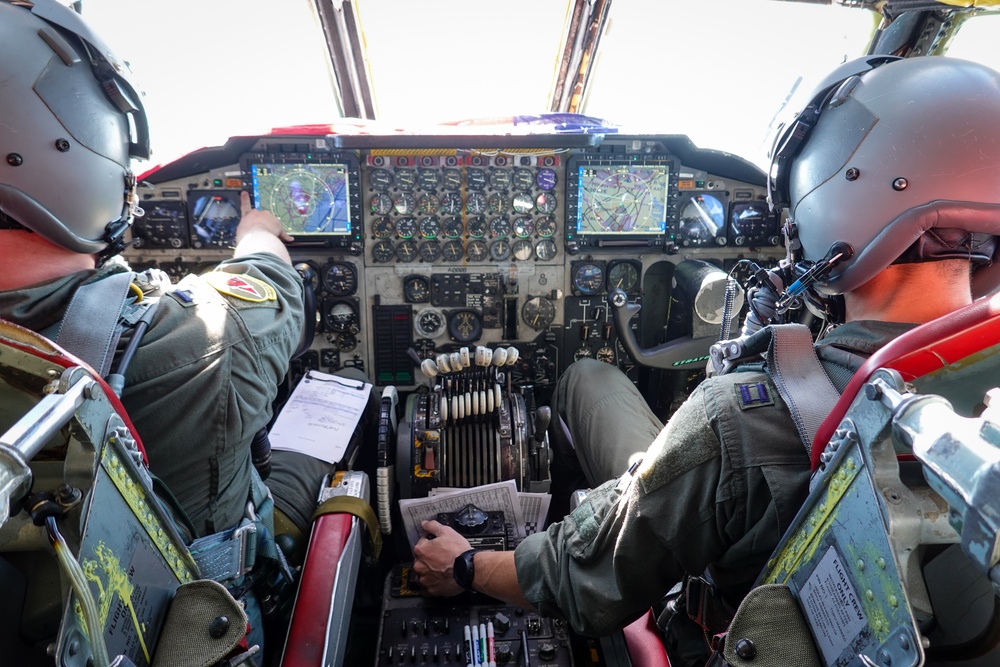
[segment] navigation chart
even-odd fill
[[[270,211],[276,216],[291,235],[302,234],[349,234],[351,230],[348,203],[349,185],[347,165],[341,164],[263,164],[252,166],[252,184],[255,198],[259,207]]]
[[[581,166],[579,173],[579,206],[577,229],[579,234],[659,234],[665,232],[667,204],[669,167],[665,165],[610,165],[606,166]]]

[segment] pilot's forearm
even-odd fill
[[[513,551],[480,551],[475,556],[475,575],[473,579],[473,586],[475,590],[513,605],[528,609],[533,609],[532,605],[526,600],[518,582]]]
[[[244,257],[254,253],[265,252],[275,255],[290,265],[291,259],[288,251],[283,241],[272,232],[265,229],[254,229],[241,236],[234,250],[234,258]]]

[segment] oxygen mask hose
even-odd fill
[[[817,262],[813,263],[788,289],[777,301],[776,308],[778,314],[782,314],[791,308],[810,287],[826,278],[829,274],[838,264],[851,258],[854,253],[853,248],[847,243],[839,241],[833,244],[825,257]]]
[[[94,667],[106,667],[110,664],[103,634],[103,628],[100,622],[95,601],[80,564],[74,557],[65,539],[60,532],[54,514],[44,518],[47,535],[59,562],[81,606],[91,648]]]

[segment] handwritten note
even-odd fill
[[[269,434],[272,449],[300,452],[331,463],[336,463],[344,456],[352,434],[367,404],[372,384],[311,370],[298,384],[277,418]]]

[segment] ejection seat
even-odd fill
[[[813,447],[814,476],[809,497],[730,626],[724,645],[724,662],[735,667],[782,665],[907,666],[996,664],[1000,637],[1000,605],[994,597],[1000,578],[1000,391],[987,392],[1000,383],[1000,298],[994,296],[914,329],[872,355],[856,374],[818,432]],[[657,631],[646,617],[631,625],[626,635],[630,643]],[[658,652],[647,652],[632,664],[670,666]]]
[[[198,567],[166,511],[156,499],[141,443],[114,391],[88,365],[37,333],[0,320],[0,501],[0,599],[4,600],[0,636],[4,664],[78,666],[105,664],[117,656],[115,665],[213,664],[227,657],[246,634],[247,615],[221,584],[200,579]]]

